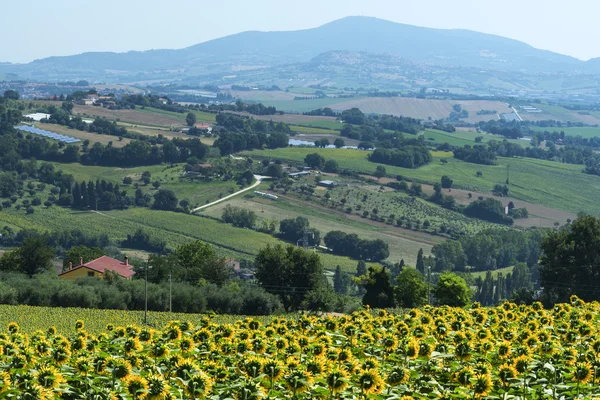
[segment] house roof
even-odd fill
[[[107,256],[103,256],[96,259],[79,265],[58,275],[60,276],[81,268],[86,268],[101,273],[105,273],[107,270],[115,272],[124,278],[128,278],[134,275],[135,273],[132,269],[133,266]]]

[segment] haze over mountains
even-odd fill
[[[529,74],[555,74],[559,73],[578,74],[600,74],[600,58],[585,62],[572,57],[535,48],[522,42],[493,35],[464,30],[450,30],[426,28],[396,23],[371,17],[347,17],[316,28],[296,31],[267,32],[249,31],[209,41],[178,50],[156,50],[122,53],[98,52],[36,60],[27,64],[0,64],[0,73],[16,74],[17,78],[38,79],[83,79],[113,81],[178,78],[195,76],[207,79],[218,79],[227,73],[270,68],[273,72],[286,65],[308,63],[316,57],[331,51],[361,52],[390,55],[397,60],[403,60],[422,65],[450,68],[470,68]]]

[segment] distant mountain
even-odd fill
[[[522,42],[497,36],[465,30],[434,29],[401,24],[370,17],[347,17],[316,28],[296,31],[263,32],[249,31],[209,41],[178,50],[154,50],[139,52],[135,51],[124,53],[97,52],[61,57],[52,57],[34,61],[28,64],[0,65],[0,72],[13,72],[24,78],[47,79],[90,79],[117,80],[137,78],[146,79],[182,76],[218,76],[235,71],[308,62],[321,54],[334,51],[364,52],[386,54],[406,60],[434,65],[513,71],[526,73],[585,72],[600,73],[600,61],[584,62],[572,57],[538,49]]]

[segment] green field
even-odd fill
[[[305,126],[301,125],[291,125],[290,127],[292,131],[297,133],[304,134],[308,134],[331,135],[339,135],[341,131],[337,130],[330,129],[315,127],[309,125]],[[329,124],[331,122],[325,121],[321,121],[325,124]]]
[[[600,137],[600,127],[531,127],[533,131],[542,132],[546,131],[551,132],[559,132],[564,131],[566,136],[580,136],[584,138]]]
[[[415,265],[418,250],[422,247],[426,255],[430,253],[432,240],[442,241],[442,237],[422,239],[415,235],[414,239],[410,239],[410,232],[404,233],[402,237],[390,226],[378,226],[354,219],[349,218],[344,213],[330,212],[325,208],[318,207],[319,203],[311,207],[309,203],[280,198],[274,201],[258,197],[248,198],[238,198],[209,208],[202,213],[216,218],[221,218],[223,209],[227,204],[251,210],[257,214],[259,222],[264,219],[279,221],[282,219],[293,218],[300,216],[306,217],[309,221],[311,226],[317,228],[323,238],[328,231],[339,230],[349,233],[355,233],[361,238],[370,240],[381,239],[388,243],[390,254],[389,261],[397,262],[403,258],[408,265]]]
[[[431,164],[415,169],[409,169],[385,165],[388,176],[400,175],[426,183],[438,183],[442,175],[448,175],[453,179],[455,187],[473,191],[490,192],[495,184],[505,184],[508,165],[510,169],[510,190],[513,197],[530,202],[575,213],[582,211],[595,215],[599,214],[597,203],[600,199],[600,177],[582,173],[582,166],[527,158],[498,158],[498,165],[483,165],[468,163],[453,158],[452,153],[444,153],[436,152]],[[255,151],[245,153],[255,158],[267,157],[265,158],[287,160],[298,163],[303,163],[304,157],[310,153],[319,153],[327,159],[337,159],[340,168],[372,175],[379,164],[368,162],[367,157],[369,152],[349,149],[289,148]],[[482,177],[476,177],[476,171],[482,171]],[[441,164],[440,159],[448,160],[446,164]]]
[[[55,163],[55,165],[65,173],[74,175],[78,181],[102,179],[120,184],[123,189],[128,191],[131,196],[134,191],[133,186],[122,185],[123,178],[127,176],[131,177],[134,183],[139,181],[143,172],[148,170],[151,174],[151,182],[157,181],[161,182],[160,188],[172,190],[180,200],[185,199],[189,200],[192,205],[200,205],[217,200],[222,197],[240,189],[234,180],[227,181],[215,180],[208,182],[193,181],[185,178],[181,178],[183,170],[183,164],[178,164],[174,166],[159,165],[129,168],[120,168],[80,165],[82,164],[65,164]],[[140,188],[152,194],[156,191],[151,185],[145,186],[140,181]]]
[[[155,108],[149,107],[143,108],[139,107],[135,109],[141,112],[163,115],[167,115],[173,117],[181,119],[184,124],[187,113],[181,113],[173,112]],[[211,123],[216,121],[216,114],[199,111],[193,110],[187,111],[195,114],[198,122],[211,122]]]
[[[426,129],[421,133],[428,143],[440,144],[445,143],[455,146],[473,145],[478,143],[475,140],[476,137],[482,137],[482,142],[485,143],[493,140],[500,141],[506,140],[503,136],[493,135],[471,131],[466,131],[458,130],[451,133],[438,130]],[[517,144],[521,146],[526,147],[529,143],[528,141],[511,139],[508,139],[509,142]]]
[[[493,279],[497,279],[499,273],[502,273],[505,277],[508,273],[512,273],[514,266],[509,266],[511,267],[502,268],[491,271]],[[481,277],[484,280],[487,273],[487,271],[479,271],[477,272],[472,272],[470,273],[473,278]]]
[[[13,207],[3,210],[0,214],[0,223],[22,229],[35,229],[43,232],[70,229],[78,229],[86,233],[95,235],[105,233],[113,240],[121,241],[141,227],[153,237],[165,241],[170,249],[196,239],[215,245],[220,254],[228,257],[252,259],[265,245],[286,244],[272,236],[251,230],[238,228],[210,219],[187,214],[153,210],[146,208],[134,208],[96,213],[91,211],[75,211],[55,206],[49,208],[36,206],[34,214],[27,215],[23,209],[17,210]],[[357,261],[342,257],[326,254],[320,254],[325,268],[334,269],[338,264],[346,271],[355,271]]]

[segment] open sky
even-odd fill
[[[2,2],[2,22],[0,26],[0,62],[27,62],[43,57],[76,54],[88,51],[113,51],[144,50],[162,48],[181,48],[212,39],[248,30],[295,30],[315,27],[339,18],[354,15],[372,16],[408,24],[437,28],[466,29],[503,36],[523,41],[535,47],[573,56],[584,60],[600,56],[600,30],[597,19],[600,14],[600,0],[505,0],[501,1],[481,0],[243,0],[178,0],[174,1],[154,0],[104,0],[98,1],[76,0],[8,0]]]

